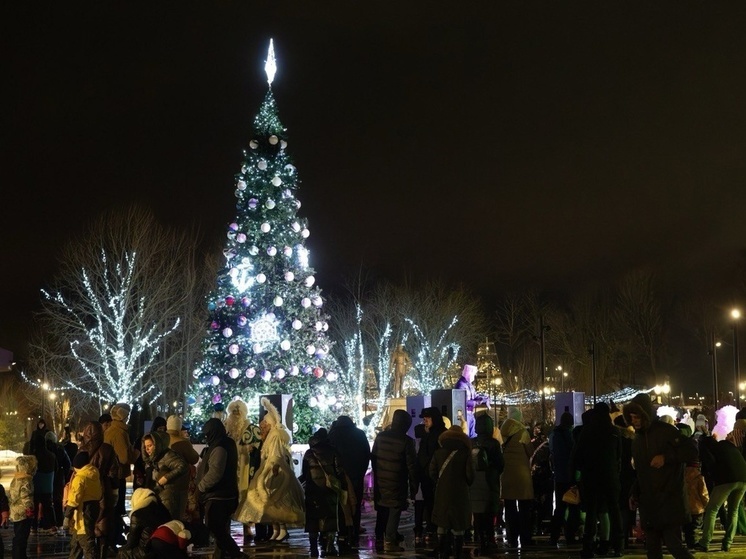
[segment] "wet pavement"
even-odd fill
[[[347,557],[366,559],[391,559],[405,557],[427,559],[428,548],[415,550],[412,532],[412,511],[405,512],[402,517],[401,532],[406,537],[402,545],[407,551],[399,553],[376,552],[373,536],[375,517],[373,511],[366,511],[363,517],[363,524],[367,531],[361,542],[360,549],[353,555]],[[247,554],[255,558],[289,559],[308,557],[309,553],[307,536],[301,529],[293,529],[287,542],[283,544],[258,544],[250,543],[243,549]],[[537,544],[525,550],[507,550],[502,542],[502,535],[498,534],[498,550],[489,557],[528,557],[538,559],[561,558],[579,558],[580,548],[551,547],[547,537],[536,537]],[[67,557],[69,553],[69,538],[64,536],[32,535],[29,541],[28,558]],[[746,559],[746,536],[738,536],[729,552],[717,551],[716,558],[736,557]],[[212,559],[213,548],[192,548],[190,556],[200,559]],[[644,549],[641,544],[635,544],[624,557],[632,559],[641,559],[645,557]],[[12,529],[0,529],[0,533],[5,544],[6,554],[11,548]],[[244,545],[241,524],[233,524],[234,537],[239,545]],[[470,557],[475,548],[473,544],[466,543],[464,557]],[[722,538],[722,531],[716,532],[711,549],[714,551],[720,547],[714,544]]]

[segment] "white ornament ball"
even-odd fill
[[[241,180],[240,179],[237,183],[237,189],[241,191],[242,191],[246,190],[247,186],[247,184],[245,181]]]
[[[251,246],[249,249],[249,254],[256,256],[259,252],[259,251],[258,247],[254,246]]]
[[[285,140],[281,140],[280,143],[280,148],[284,150],[287,146],[287,142]]]
[[[298,222],[294,222],[291,226],[293,230],[293,231],[298,232],[301,230],[301,227],[299,223]]]
[[[293,281],[295,277],[293,272],[291,271],[289,271],[285,273],[284,277],[286,281],[291,282]]]
[[[258,142],[255,140],[251,140],[249,143],[250,148],[253,149],[257,149],[258,147]]]
[[[323,327],[323,325],[321,321],[317,321],[315,324],[315,328],[317,331],[321,331]]]
[[[272,246],[267,248],[267,254],[270,256],[274,256],[277,254],[277,250],[276,247]]]
[[[238,344],[233,344],[229,345],[228,350],[231,355],[236,355],[238,354],[240,349]]]
[[[275,375],[277,379],[283,379],[286,375],[286,373],[284,369],[280,368],[276,370]]]
[[[290,341],[288,340],[283,340],[280,344],[280,346],[282,350],[287,351],[290,349],[291,345]]]
[[[296,330],[300,330],[302,327],[302,323],[300,320],[296,319],[292,321],[292,327]]]
[[[333,395],[331,395],[327,397],[327,402],[329,405],[333,405],[337,402],[337,398]],[[327,375],[328,379],[331,376],[328,372]]]
[[[291,247],[287,246],[286,245],[283,249],[283,254],[287,257],[291,257],[293,252]]]
[[[314,276],[309,276],[305,279],[305,283],[306,287],[310,287],[315,283],[315,279]]]
[[[266,275],[262,273],[259,273],[256,277],[256,281],[261,284],[265,283],[267,278],[266,279]]]
[[[282,306],[284,301],[283,302],[283,298],[279,296],[276,296],[273,301],[273,304],[278,307]]]
[[[252,349],[254,353],[258,354],[262,352],[262,348],[261,344],[257,343],[255,343],[254,345],[253,343]]]
[[[267,168],[267,163],[265,160],[261,160],[257,163],[257,167],[261,170],[266,170]]]
[[[229,370],[229,374],[230,378],[235,379],[239,377],[240,371],[236,368],[232,368]]]
[[[238,269],[234,267],[229,270],[229,275],[230,277],[235,279],[238,275],[239,274],[239,270]]]
[[[296,200],[295,203],[297,209],[300,209],[301,208],[301,204],[300,200]]]
[[[329,327],[327,322],[323,322],[322,330],[325,332],[329,330],[328,329]]]
[[[271,373],[269,372],[270,371],[264,370],[261,375],[262,380],[267,381],[269,381],[271,378]]]
[[[301,231],[301,236],[304,238],[308,238],[310,234],[310,231],[306,228]]]
[[[267,233],[271,230],[271,226],[268,222],[264,222],[260,227],[260,228],[263,233]]]
[[[223,336],[227,338],[231,337],[233,334],[233,332],[231,328],[230,327],[226,327],[222,332]]]
[[[313,298],[313,304],[317,307],[321,307],[323,303],[323,301],[321,297],[317,296]]]
[[[269,142],[271,145],[275,145],[279,142],[279,138],[275,135],[271,135],[269,138]]]
[[[270,199],[268,199],[265,204],[266,208],[269,209],[274,209],[276,206],[276,204],[274,200]]]
[[[310,407],[315,407],[318,405],[318,401],[316,397],[310,397],[308,403]]]
[[[305,297],[301,300],[301,305],[305,308],[309,308],[311,305],[311,301],[309,298]]]
[[[276,176],[271,179],[271,183],[276,187],[280,186],[282,183],[282,181],[279,176]]]
[[[218,386],[220,383],[220,378],[217,376],[213,375],[210,380],[211,380],[211,384],[214,386]]]
[[[314,345],[311,344],[307,346],[306,350],[308,355],[313,355],[316,351],[316,349]]]
[[[248,368],[245,373],[246,377],[250,379],[255,377],[256,373],[256,370],[253,368]]]
[[[244,243],[247,239],[247,237],[245,233],[238,233],[236,236],[236,241],[239,243]]]
[[[293,365],[290,370],[291,377],[292,376],[297,376],[300,372],[299,366]]]
[[[201,369],[197,368],[198,369],[194,369],[192,375],[194,379],[195,379],[199,378],[201,371]]]

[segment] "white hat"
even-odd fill
[[[172,415],[168,417],[166,427],[167,431],[180,431],[182,428],[183,422],[181,418],[177,415]]]

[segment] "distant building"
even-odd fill
[[[0,372],[8,372],[12,369],[13,357],[13,353],[0,347]]]

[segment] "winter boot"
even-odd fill
[[[326,533],[325,537],[326,541],[324,546],[324,550],[322,553],[322,557],[335,557],[339,555],[339,553],[335,545],[335,534],[332,532]]]
[[[463,555],[464,535],[453,535],[453,553],[454,559],[463,559]]]
[[[343,528],[339,533],[337,540],[338,549],[340,555],[348,555],[354,552],[350,543],[350,538],[352,534],[352,529]]]
[[[318,534],[309,533],[309,545],[310,551],[309,556],[313,558],[319,557]]]

